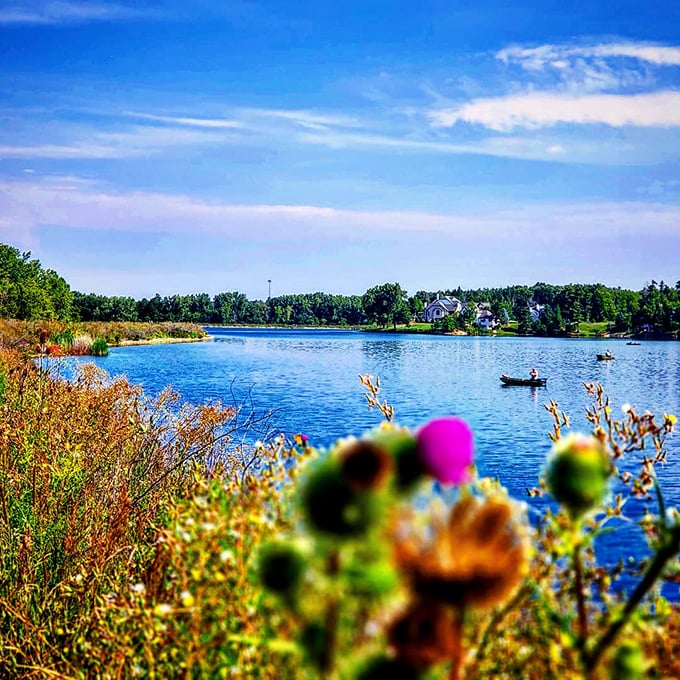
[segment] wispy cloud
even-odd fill
[[[602,124],[614,127],[632,126],[647,127],[671,127],[680,126],[680,92],[671,90],[633,95],[588,95],[579,97],[558,93],[540,92],[474,100],[459,107],[438,109],[430,112],[429,117],[435,127],[450,127],[460,122],[476,124],[498,132],[505,132],[520,128],[535,129],[563,123],[572,124]]]
[[[680,66],[680,47],[632,42],[628,43],[604,43],[587,46],[561,45],[553,45],[549,44],[530,48],[518,46],[508,47],[497,52],[495,57],[506,63],[517,63],[527,70],[536,71],[541,70],[548,66],[563,68],[566,60],[577,58],[599,58],[610,59],[629,58],[659,66]]]
[[[262,119],[278,119],[289,122],[300,127],[315,130],[335,127],[348,128],[361,127],[361,123],[356,118],[345,115],[312,111],[313,110],[278,109],[250,108],[240,109],[239,114],[247,118]]]
[[[518,66],[533,85],[543,88],[548,85],[573,94],[582,94],[598,92],[620,93],[625,92],[637,92],[658,88],[658,83],[666,80],[680,64],[680,46],[632,42],[610,42],[586,45],[548,44],[535,47],[513,46],[502,49],[496,53],[496,59],[509,67]]]
[[[230,133],[239,126],[221,126],[199,125],[195,127],[190,125],[154,126],[140,126],[130,126],[124,130],[107,132],[94,132],[89,128],[71,132],[71,142],[64,144],[47,143],[30,145],[24,144],[8,144],[0,145],[0,158],[30,158],[73,159],[114,159],[135,158],[159,154],[170,149],[185,147],[203,147],[210,144],[227,143],[230,138]]]
[[[212,129],[234,129],[244,127],[240,121],[218,118],[208,118],[182,117],[134,112],[130,112],[126,115],[139,119],[182,126]]]
[[[77,0],[68,1],[46,0],[35,0],[21,3],[12,2],[0,4],[0,24],[45,24],[76,23],[98,21],[112,21],[152,16],[150,12],[115,3],[90,1],[84,2]]]

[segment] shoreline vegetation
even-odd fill
[[[559,504],[532,530],[522,510],[494,480],[471,479],[472,439],[457,423],[455,434],[431,432],[429,453],[408,431],[393,424],[394,411],[381,396],[378,381],[362,375],[369,407],[379,409],[387,422],[362,440],[344,439],[323,455],[304,434],[246,445],[243,424],[254,420],[233,406],[182,404],[170,389],[151,399],[121,376],[111,379],[93,363],[82,365],[71,381],[58,380],[40,369],[26,352],[4,345],[0,355],[0,676],[22,680],[38,677],[99,678],[155,677],[332,678],[481,679],[495,677],[610,679],[680,677],[680,663],[674,647],[680,633],[680,608],[660,596],[656,587],[662,577],[679,578],[680,514],[663,506],[652,465],[665,459],[664,438],[672,432],[676,417],[629,411],[617,421],[598,385],[589,388],[594,404],[587,417],[601,438],[569,439],[567,418],[553,402],[555,452],[546,481],[531,494],[552,494]],[[642,525],[651,555],[607,571],[597,561],[592,542],[635,502],[646,505]],[[406,493],[434,499],[423,465],[441,483],[462,483],[446,519],[440,504],[410,506]],[[605,485],[619,475],[613,463],[645,448],[645,464],[628,478],[621,473],[616,498],[605,495]],[[639,585],[624,600],[614,589],[623,569],[630,570]],[[396,542],[390,529],[412,528]],[[424,526],[430,526],[433,540],[422,546]]]
[[[33,356],[39,355],[50,356],[86,355],[101,356],[107,354],[109,347],[167,343],[194,342],[208,340],[208,333],[198,324],[169,322],[161,323],[124,322],[78,322],[70,323],[50,321],[25,321],[13,319],[0,319],[0,344],[6,347],[14,348]]]

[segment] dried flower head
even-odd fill
[[[376,489],[383,486],[392,468],[392,463],[389,455],[385,449],[377,444],[367,440],[357,440],[342,448],[339,453],[342,474],[351,487],[356,490],[369,489]]]
[[[416,437],[407,430],[399,429],[391,425],[380,428],[372,434],[372,439],[387,451],[391,458],[394,470],[393,479],[394,486],[397,492],[408,492],[426,473],[426,469],[419,455]]]
[[[394,650],[397,658],[415,669],[425,669],[437,663],[460,656],[462,649],[460,631],[460,627],[455,625],[450,610],[438,603],[431,600],[422,600],[416,602],[391,625],[388,635],[389,644]]]
[[[433,420],[421,428],[417,434],[417,444],[419,456],[428,473],[443,484],[461,484],[469,481],[471,477],[471,467],[473,463],[473,432],[465,421],[456,417],[446,417]]]
[[[526,570],[528,559],[528,530],[524,517],[520,519],[517,504],[500,495],[482,499],[466,496],[454,505],[446,522],[435,529],[434,534],[429,541],[420,541],[413,537],[397,542],[397,561],[409,575],[413,588],[418,595],[461,607],[489,607],[504,601],[518,585]]]

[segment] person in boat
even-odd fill
[[[536,368],[532,368],[529,373],[530,379],[533,380],[538,380],[538,372]]]
[[[611,352],[608,348],[605,353],[605,356],[610,357],[612,356]]]

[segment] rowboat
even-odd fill
[[[640,342],[630,341],[625,344],[630,345],[641,345],[641,343]]]
[[[603,361],[606,360],[612,360],[616,357],[610,354],[597,354],[597,360]]]
[[[546,386],[547,382],[547,378],[521,378],[511,377],[504,374],[499,377],[505,386],[532,386],[537,387],[542,386]]]

